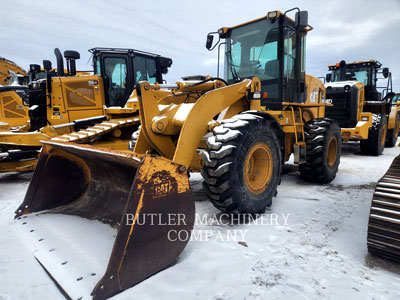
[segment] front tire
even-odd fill
[[[360,149],[362,154],[376,156],[381,155],[384,149],[386,137],[387,127],[387,119],[385,115],[381,114],[373,114],[373,120],[372,125],[368,133],[368,140],[360,140]]]
[[[200,170],[204,179],[203,188],[213,205],[222,211],[240,213],[261,213],[265,211],[266,207],[271,205],[272,199],[277,193],[277,187],[280,182],[281,164],[281,155],[279,142],[271,122],[259,116],[248,114],[239,114],[230,119],[224,120],[222,125],[214,128],[212,136],[208,138],[207,149],[203,154],[204,167]]]
[[[319,118],[310,121],[306,124],[304,129],[306,144],[306,162],[299,166],[300,175],[305,180],[320,183],[330,183],[335,177],[340,163],[340,159],[342,142],[340,129],[336,121],[326,118]]]

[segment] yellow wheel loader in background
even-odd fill
[[[399,135],[400,127],[400,93],[397,93],[388,99],[391,105],[390,113],[388,117],[388,128],[386,142],[386,146],[388,147],[392,147],[396,145],[397,139]]]
[[[137,81],[145,79],[154,82],[162,82],[162,76],[172,64],[172,60],[155,54],[129,49],[94,48],[89,51],[93,54],[94,75],[78,75],[75,60],[80,58],[79,52],[65,50],[64,55],[67,60],[67,72],[64,71],[63,58],[59,49],[55,50],[57,61],[57,74],[54,74],[50,61],[44,61],[44,68],[47,74],[44,79],[39,65],[30,65],[31,81],[29,85],[29,119],[8,131],[0,132],[0,172],[15,172],[32,171],[36,165],[38,153],[42,146],[41,141],[53,139],[60,141],[97,144],[112,149],[126,150],[132,133],[137,127],[139,122],[137,101],[132,93]]]
[[[282,165],[293,153],[295,163],[299,165],[301,176],[307,180],[326,183],[335,177],[339,165],[341,149],[340,129],[334,120],[325,118],[325,91],[322,81],[305,73],[305,38],[312,27],[308,25],[308,13],[297,9],[295,21],[279,11],[269,12],[266,16],[232,27],[224,27],[207,36],[207,47],[210,51],[222,40],[226,43],[225,58],[225,79],[208,77],[191,78],[171,84],[160,84],[142,80],[136,87],[141,127],[132,144],[134,151],[129,153],[70,143],[46,141],[24,200],[16,212],[16,217],[28,239],[38,239],[32,241],[36,257],[47,271],[71,298],[87,299],[90,293],[95,299],[106,299],[136,284],[172,264],[186,245],[193,227],[195,210],[187,172],[202,172],[206,193],[215,206],[224,211],[242,213],[263,213],[277,192]],[[97,258],[91,242],[77,242],[74,233],[65,239],[69,226],[62,225],[61,242],[57,233],[49,236],[46,220],[66,222],[67,215],[76,224],[83,221],[80,236],[92,225],[103,230],[86,234],[92,241],[101,231],[105,238],[110,228],[97,222],[87,222],[86,218],[113,225],[118,230],[109,234],[117,237],[107,247],[103,241],[96,249],[103,249]],[[72,246],[78,254],[71,258],[73,250],[65,250]],[[212,46],[215,34],[220,40]],[[107,263],[103,256],[108,253],[110,257]]]
[[[333,106],[326,108],[326,114],[328,117],[336,120],[341,128],[341,134],[344,141],[360,141],[360,145],[361,153],[367,155],[379,155],[383,152],[385,145],[391,147],[395,145],[397,138],[394,128],[399,125],[399,110],[400,106],[392,106],[391,99],[393,97],[391,75],[388,68],[381,68],[383,64],[374,60],[349,63],[347,65],[345,61],[329,66],[331,73],[326,76],[327,82],[325,86],[326,90],[327,99],[331,99]],[[378,81],[386,79],[387,83],[385,87],[378,87]],[[383,78],[378,76],[383,75]]]

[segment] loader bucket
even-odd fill
[[[30,234],[45,230],[58,232],[36,244],[35,256],[60,289],[72,299],[97,299],[106,299],[140,282],[174,263],[187,244],[194,222],[194,204],[185,168],[164,158],[146,155],[140,159],[131,154],[69,143],[45,142],[35,171],[24,200],[16,212],[16,218],[24,224],[33,226]],[[89,270],[79,270],[80,266],[85,266],[92,262],[97,252],[108,252],[101,248],[101,236],[115,236],[110,226],[103,223],[116,227],[116,236],[107,265],[101,272],[105,275],[89,284],[90,292],[80,287],[87,278]],[[75,238],[66,236],[65,229],[78,226],[78,235],[85,234],[93,224],[101,224],[96,234],[88,233],[89,245],[92,249],[86,254],[78,242],[70,240]],[[59,251],[71,255],[74,251],[81,262],[73,267],[63,262],[63,258],[50,256]],[[54,221],[45,221],[45,216],[62,216],[64,223],[64,218],[74,218],[74,222],[68,225],[58,224]],[[171,239],[170,233],[185,231],[189,234],[186,239]],[[85,217],[85,228],[79,228],[78,221],[82,219],[75,216]],[[75,273],[68,277],[62,270],[67,270]],[[64,249],[69,242],[73,247],[71,251]],[[62,238],[62,243],[53,242],[58,237]],[[42,249],[45,242],[54,243]],[[47,228],[38,229],[41,224]],[[90,274],[95,277],[96,272]]]

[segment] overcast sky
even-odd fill
[[[81,59],[78,63],[79,69],[91,70],[90,55],[87,50],[93,47],[116,47],[131,48],[153,52],[173,58],[173,64],[166,78],[170,83],[185,75],[202,74],[216,75],[216,65],[217,51],[210,52],[205,49],[206,34],[224,26],[232,26],[264,15],[269,11],[278,9],[284,11],[296,6],[309,11],[309,24],[315,28],[307,35],[307,73],[316,76],[324,76],[327,72],[327,65],[339,62],[342,58],[347,61],[377,59],[392,70],[394,89],[400,92],[400,0],[386,0],[282,1],[231,0],[227,1],[206,0],[198,1],[146,1],[124,0],[110,1],[98,0],[94,1],[72,0],[64,1],[48,0],[44,1],[8,0],[1,0],[0,35],[0,55],[15,62],[25,68],[31,63],[42,63],[42,59],[49,59],[55,64],[53,49],[58,46],[62,51],[69,49],[81,52]]]

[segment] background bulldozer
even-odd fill
[[[303,179],[324,183],[330,182],[335,176],[339,166],[341,146],[340,130],[335,121],[325,118],[324,85],[319,79],[305,74],[305,38],[312,27],[308,25],[308,14],[304,11],[297,11],[295,21],[279,11],[271,11],[266,16],[232,27],[224,27],[208,35],[206,47],[210,50],[216,47],[221,40],[226,43],[225,58],[225,79],[209,77],[188,77],[173,84],[159,84],[148,80],[139,82],[136,87],[141,127],[133,136],[131,153],[108,150],[97,147],[52,141],[45,142],[33,177],[24,200],[15,215],[21,222],[38,227],[55,214],[74,215],[115,225],[118,230],[107,266],[103,264],[102,277],[88,275],[89,269],[82,270],[88,261],[68,263],[68,269],[52,262],[70,261],[55,251],[48,253],[48,247],[66,248],[42,244],[50,237],[38,242],[35,256],[54,279],[72,298],[88,297],[90,290],[94,299],[105,299],[136,284],[173,263],[188,242],[194,219],[194,203],[188,179],[188,171],[199,172],[203,175],[205,192],[216,207],[224,211],[238,213],[261,213],[269,206],[277,191],[282,165],[293,154]],[[90,257],[91,268],[96,267],[93,251],[83,256],[83,246],[79,244],[80,258]],[[171,239],[170,233],[187,232],[186,239]],[[141,221],[150,214],[160,216],[155,223]],[[89,284],[82,290],[83,278]],[[178,216],[171,225],[171,215]],[[213,45],[214,36],[218,37],[218,42]],[[75,216],[69,216],[74,222],[78,222]],[[35,231],[46,232],[45,227]]]
[[[341,128],[341,134],[344,141],[360,141],[360,148],[362,153],[368,155],[379,155],[383,152],[385,145],[393,147],[396,142],[398,134],[395,129],[399,127],[399,110],[400,106],[392,105],[391,100],[393,96],[392,87],[391,74],[388,68],[381,68],[382,64],[375,60],[355,62],[347,64],[344,60],[334,65],[329,66],[331,73],[326,76],[327,82],[325,86],[327,98],[332,100],[333,106],[327,108],[326,115],[331,118],[336,120]],[[382,87],[378,86],[384,80],[386,81],[386,85]]]
[[[42,145],[40,141],[52,139],[60,141],[73,141],[79,143],[96,143],[112,149],[126,149],[132,133],[138,127],[138,106],[134,96],[130,98],[137,80],[148,80],[152,82],[162,82],[162,76],[172,64],[172,60],[155,54],[129,49],[94,48],[89,51],[93,54],[94,75],[88,75],[84,72],[76,73],[76,60],[80,57],[79,53],[74,51],[65,51],[64,55],[67,61],[67,68],[65,72],[63,58],[59,50],[55,50],[57,61],[57,71],[53,70],[50,61],[44,61],[45,77],[39,65],[30,65],[30,71],[29,96],[27,100],[29,117],[16,124],[8,131],[0,132],[0,172],[23,171],[32,171],[36,165],[38,153]]]

